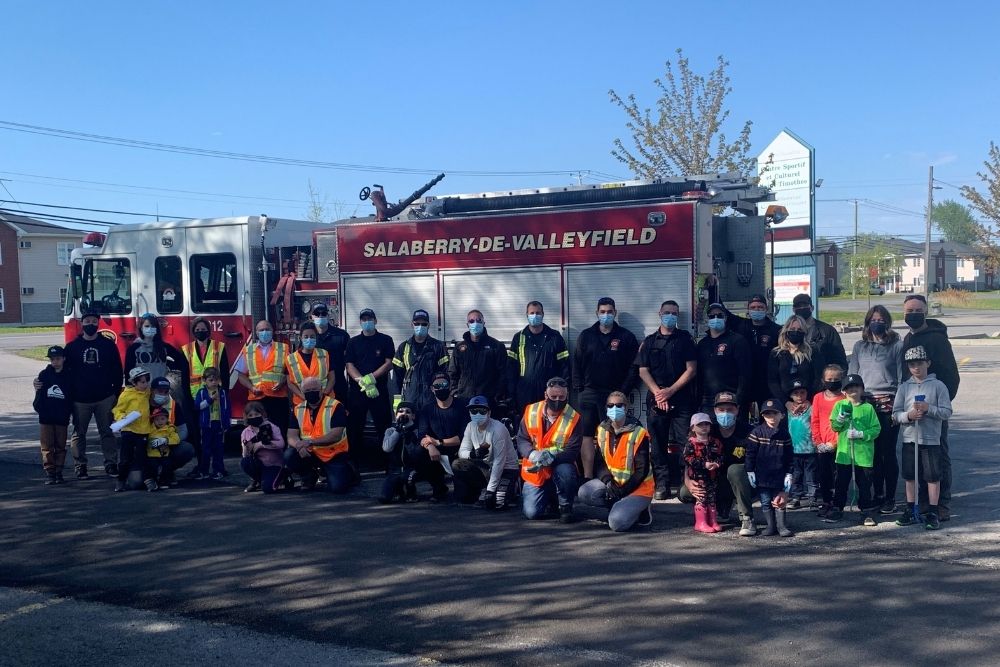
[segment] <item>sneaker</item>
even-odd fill
[[[653,499],[656,500],[663,501],[671,499],[672,493],[669,487],[664,488],[657,488],[654,493]]]
[[[936,530],[940,529],[940,520],[938,514],[928,512],[924,518],[925,523],[924,527],[928,530]]]
[[[886,500],[881,506],[879,510],[879,514],[888,515],[896,513],[896,504],[894,500]]]
[[[908,510],[902,513],[902,515],[894,522],[898,526],[913,526],[916,522],[912,512]]]
[[[120,480],[116,480],[113,491],[117,493],[126,491],[126,485],[124,481]]]
[[[188,474],[187,477],[189,479],[198,481],[210,479],[210,475],[195,470]]]
[[[877,526],[877,522],[874,516],[868,515],[863,519],[863,525],[867,527],[872,527]]]
[[[840,521],[843,517],[843,510],[836,508],[831,508],[828,512],[822,519],[824,522],[833,523]]]
[[[144,484],[148,492],[154,492],[159,490],[159,486],[157,484],[155,480],[151,479],[144,480]]]
[[[831,509],[830,505],[826,503],[822,503],[818,505],[817,513],[817,517],[821,519],[825,519]]]
[[[753,536],[757,534],[757,529],[751,517],[744,517],[741,522],[741,527],[739,531],[739,536],[744,537]]]
[[[940,522],[944,522],[950,520],[950,511],[948,507],[939,504],[938,509],[937,517]]]
[[[787,509],[790,510],[798,509],[802,507],[802,504],[800,500],[796,498],[792,498],[787,504]]]
[[[559,522],[566,524],[573,523],[575,520],[572,509],[572,505],[560,505],[558,510],[559,514]]]
[[[44,485],[55,485],[59,483],[55,474],[49,474],[47,478],[44,483]]]
[[[226,474],[220,472],[216,472],[211,474],[208,478],[214,481],[220,481],[226,478]]]
[[[61,472],[57,472],[55,476],[55,484],[60,485],[60,484],[64,484],[65,482],[64,478]]]
[[[76,476],[78,480],[84,480],[89,479],[89,475],[86,466],[80,466],[76,471]]]
[[[308,478],[303,478],[301,483],[301,487],[303,491],[312,491],[315,489],[318,482],[318,477],[310,477]]]
[[[250,493],[260,491],[261,489],[260,483],[256,481],[251,481],[251,483],[244,489],[244,493]]]
[[[118,475],[119,471],[117,464],[111,463],[105,464],[105,471],[108,476],[112,476],[116,477]]]
[[[652,513],[650,508],[646,508],[640,515],[637,522],[637,525],[645,527],[651,525],[653,521]]]

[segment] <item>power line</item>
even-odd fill
[[[32,202],[11,202],[7,200],[0,200],[0,203],[17,203],[22,205],[69,210],[92,212],[105,213],[143,217],[149,218],[160,217],[183,220],[188,219],[194,219],[194,216],[184,216],[168,215],[160,213],[144,213],[123,211],[98,209],[57,205]]]
[[[65,216],[43,212],[9,209],[0,207],[0,213],[5,213],[25,217],[30,216],[42,220],[88,223],[110,226],[115,226],[121,223],[85,218],[69,216]]]
[[[116,137],[55,128],[51,128],[0,120],[0,129],[65,139],[155,151],[241,161],[348,171],[385,173],[433,175],[443,171],[454,175],[473,176],[569,175],[580,172],[579,170],[494,171],[429,169],[423,168],[393,167],[346,163],[341,163],[207,149]]]

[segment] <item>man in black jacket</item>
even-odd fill
[[[951,401],[955,399],[961,381],[954,353],[947,334],[947,327],[938,320],[926,318],[927,304],[925,297],[919,294],[911,294],[906,297],[903,305],[904,319],[910,330],[906,335],[903,342],[903,354],[912,347],[923,346],[931,362],[931,370],[940,381],[946,385]],[[952,470],[948,444],[948,421],[944,420],[941,429],[940,456],[940,493],[938,509],[939,521],[946,521],[950,519],[950,509],[952,478]],[[922,496],[926,493],[922,487]]]
[[[697,343],[697,373],[700,392],[700,412],[712,412],[715,396],[720,392],[730,392],[735,395],[738,405],[747,405],[752,368],[751,354],[749,344],[744,337],[729,330],[726,326],[728,311],[721,303],[714,303],[709,305],[707,312],[708,320],[708,334]]]
[[[767,299],[762,295],[752,295],[748,302],[748,319],[733,315],[728,320],[727,327],[746,338],[750,346],[751,354],[751,378],[748,393],[748,405],[741,406],[744,415],[751,414],[751,404],[755,402],[758,406],[771,397],[768,385],[768,363],[770,352],[776,347],[781,326],[772,320],[769,312]]]
[[[848,364],[845,349],[838,332],[829,324],[813,318],[813,305],[809,294],[802,293],[795,296],[792,304],[794,314],[803,318],[806,322],[807,338],[812,347],[815,361],[817,353],[820,355],[821,365],[836,364],[847,370]]]
[[[328,305],[319,302],[312,308],[312,318],[317,330],[317,347],[326,351],[329,355],[330,368],[334,376],[334,396],[341,401],[346,401],[348,396],[348,384],[345,371],[346,365],[346,351],[350,338],[348,332],[330,323]]]
[[[66,367],[69,372],[73,398],[73,432],[71,438],[70,448],[75,464],[76,475],[80,479],[88,479],[87,432],[92,418],[96,421],[103,455],[105,472],[110,476],[117,476],[117,445],[110,427],[113,420],[111,413],[123,385],[123,371],[122,360],[117,346],[114,341],[98,332],[99,314],[93,310],[85,312],[81,320],[82,333],[65,347]]]
[[[582,436],[581,457],[585,480],[593,477],[595,453],[595,436],[597,427],[604,418],[606,400],[611,391],[623,391],[627,396],[629,376],[639,347],[636,337],[628,330],[620,326],[615,320],[617,312],[614,298],[604,297],[599,299],[596,313],[599,321],[582,331],[577,339],[572,363],[573,367],[572,379],[574,391],[577,396],[575,403],[581,417],[580,432]]]
[[[521,417],[526,406],[541,400],[545,392],[548,379],[555,377],[569,377],[569,355],[566,344],[561,334],[543,323],[544,311],[540,301],[530,301],[526,308],[527,326],[513,336],[508,354],[510,360],[508,366],[508,396],[513,402],[513,408],[516,419]]]
[[[397,347],[392,363],[396,398],[412,404],[416,413],[432,399],[427,389],[434,375],[438,372],[446,370],[449,363],[449,358],[443,342],[428,335],[430,317],[426,310],[419,309],[413,312],[412,323],[414,334]]]
[[[686,442],[695,396],[694,392],[697,364],[697,352],[692,336],[686,329],[678,328],[679,306],[676,301],[668,300],[661,305],[659,312],[660,326],[655,332],[645,338],[639,349],[635,364],[639,369],[639,376],[648,389],[647,398],[648,429],[651,439],[651,454],[655,483],[654,500],[665,500],[671,498],[671,486],[682,485],[681,446]],[[675,451],[669,452],[672,444]]]
[[[495,409],[498,403],[506,398],[507,382],[507,355],[505,345],[488,334],[483,313],[478,310],[470,310],[467,317],[468,330],[463,336],[463,340],[455,348],[449,369],[449,374],[456,398],[463,407],[473,396],[482,395],[490,401],[491,407]]]

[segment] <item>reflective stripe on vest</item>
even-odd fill
[[[189,369],[190,388],[193,398],[200,388],[205,368],[220,368],[221,357],[224,346],[223,342],[209,340],[207,345],[204,359],[199,358],[197,341],[192,341],[182,346],[182,351],[188,361]]]
[[[315,420],[312,416],[312,411],[306,402],[301,403],[293,410],[299,423],[299,433],[309,439],[318,439],[331,432],[330,422],[336,410],[340,408],[341,403],[335,399],[325,396],[316,411]],[[348,441],[345,428],[342,436],[336,442],[324,445],[313,445],[309,450],[319,459],[324,462],[328,462],[338,455],[348,451]]]
[[[545,400],[528,405],[525,409],[524,416],[525,426],[534,448],[539,451],[548,450],[554,455],[564,450],[569,438],[580,419],[579,414],[568,404],[546,432],[544,418]],[[537,471],[527,471],[533,465],[526,457],[522,462],[522,478],[526,481],[540,487],[552,474],[552,466],[544,467]]]
[[[634,460],[635,454],[644,439],[648,437],[647,431],[640,425],[636,425],[631,431],[623,433],[617,437],[617,444],[612,452],[612,433],[602,426],[598,428],[597,443],[609,471],[616,482],[620,485],[627,483],[634,471]],[[654,490],[654,483],[651,465],[645,478],[638,488],[633,491],[631,495],[645,496],[652,497]]]
[[[325,392],[330,371],[329,360],[329,355],[326,351],[317,348],[312,353],[310,364],[306,367],[300,350],[285,357],[285,368],[288,374],[301,389],[304,380],[311,377],[319,379],[321,383],[321,390]],[[297,396],[292,395],[293,404],[297,405],[302,399]]]
[[[265,358],[258,344],[252,343],[248,346],[246,355],[247,365],[247,374],[257,393],[262,393],[267,396],[283,397],[287,395],[284,388],[275,391],[274,387],[283,379],[283,365],[286,355],[286,347],[284,343],[274,342],[271,346],[270,354]]]

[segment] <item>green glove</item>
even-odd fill
[[[379,392],[376,386],[373,384],[364,387],[364,392],[368,398],[373,399],[379,397]]]

